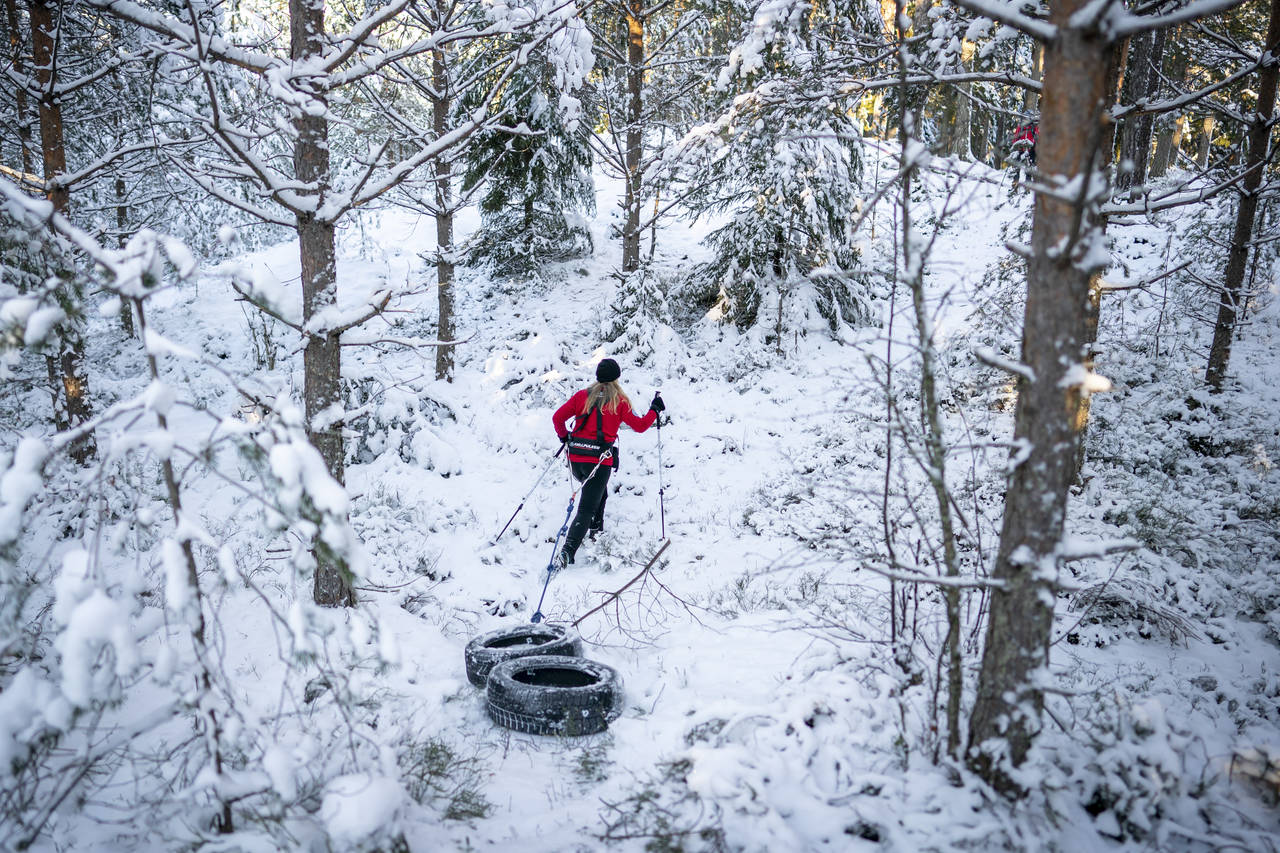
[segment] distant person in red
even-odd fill
[[[1013,156],[1023,158],[1028,166],[1034,167],[1036,163],[1036,145],[1038,134],[1038,123],[1033,119],[1027,123],[1017,126],[1014,130],[1011,141],[1011,151]]]
[[[594,534],[603,529],[603,516],[607,494],[606,489],[610,474],[615,468],[617,457],[614,447],[621,423],[643,433],[655,423],[665,406],[659,394],[655,393],[649,411],[642,417],[635,414],[630,401],[618,382],[621,372],[616,360],[605,358],[596,366],[596,383],[577,392],[553,414],[554,428],[561,441],[567,443],[568,458],[573,476],[583,484],[577,512],[568,531],[563,548],[557,557],[557,567],[570,565],[588,529]],[[577,421],[571,430],[566,426],[572,417]]]

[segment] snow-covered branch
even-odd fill
[[[1153,30],[1166,29],[1180,24],[1198,20],[1220,14],[1241,5],[1245,0],[1194,0],[1181,8],[1165,13],[1148,16],[1135,15],[1124,11],[1122,7],[1109,18],[1107,29],[1115,39],[1119,39],[1139,33]]]
[[[1042,42],[1049,42],[1057,37],[1057,29],[1045,21],[1025,14],[1021,10],[1026,4],[1022,2],[1002,2],[1002,0],[950,0],[956,5],[974,13],[1010,27],[1035,38]]]

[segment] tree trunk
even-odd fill
[[[32,123],[25,88],[15,85],[15,123],[19,145],[21,167],[23,175],[33,175],[33,162]],[[23,46],[16,0],[5,0],[5,7],[9,31],[9,46],[11,54],[11,64],[16,75],[20,78],[26,74],[22,60],[23,54]]]
[[[126,184],[122,178],[116,177],[114,184],[117,205],[116,210],[116,221],[118,233],[117,243],[120,248],[124,248],[128,240],[127,225]],[[127,337],[131,338],[135,337],[132,301],[127,301],[121,307],[121,313],[120,317],[123,331]]]
[[[455,333],[453,316],[454,312],[453,213],[451,197],[451,169],[447,156],[437,156],[434,161],[437,244],[438,324],[437,337],[440,342],[452,341]],[[433,54],[433,127],[437,140],[447,132],[450,107],[449,84],[443,50],[435,50]],[[435,378],[452,382],[454,363],[454,345],[450,343],[436,347]]]
[[[63,122],[60,105],[54,94],[56,84],[57,14],[59,9],[57,0],[31,0],[30,11],[33,45],[33,64],[41,94],[39,102],[40,133],[46,196],[57,212],[66,212],[69,201],[69,188],[59,183],[57,179],[66,172],[66,158],[63,137]]]
[[[1224,275],[1219,307],[1205,378],[1214,391],[1220,391],[1228,367],[1232,341],[1240,308],[1244,278],[1259,200],[1258,190],[1262,180],[1271,129],[1271,121],[1276,101],[1280,63],[1276,60],[1280,51],[1280,0],[1272,0],[1267,40],[1263,54],[1271,54],[1272,60],[1259,69],[1257,108],[1247,131],[1246,174],[1241,186],[1241,193]]]
[[[948,578],[958,578],[959,570],[950,496],[946,484],[946,446],[936,388],[937,364],[930,315],[925,296],[923,246],[916,245],[916,226],[912,220],[911,187],[917,178],[918,166],[903,154],[900,201],[903,266],[904,276],[912,294],[917,346],[921,362],[921,415],[924,426],[925,470],[937,503],[942,549],[941,568]],[[951,585],[943,589],[948,629],[944,647],[947,663],[946,743],[948,756],[957,757],[960,749],[960,709],[963,690],[961,634],[960,589]],[[918,138],[919,120],[908,93],[906,54],[907,33],[900,28],[904,0],[897,0],[894,19],[900,23],[896,31],[900,80],[899,92],[904,108],[904,119],[899,125],[899,150],[905,153]],[[891,631],[896,652],[896,605],[891,605]]]
[[[1208,167],[1216,125],[1216,120],[1214,116],[1206,116],[1202,118],[1201,130],[1197,140],[1197,150],[1196,161],[1199,168],[1204,170]]]
[[[970,729],[970,766],[1000,791],[1013,795],[1022,793],[1009,770],[1021,766],[1040,727],[1060,547],[1079,437],[1082,390],[1077,380],[1065,381],[1083,365],[1090,282],[1101,250],[1102,231],[1095,210],[1081,210],[1077,202],[1041,193],[1036,198],[1021,358],[1031,374],[1020,379],[1014,432],[1022,457],[1010,475],[999,550],[992,578],[1002,585],[992,590],[988,628]],[[1106,111],[1112,101],[1108,84],[1116,50],[1105,34],[1073,25],[1072,17],[1091,0],[1066,0],[1050,5],[1050,20],[1058,28],[1058,38],[1045,48],[1045,71],[1038,161],[1042,172],[1071,181],[1105,180]]]
[[[1161,128],[1157,136],[1156,147],[1151,166],[1151,177],[1156,178],[1163,177],[1176,162],[1177,154],[1180,149],[1186,117],[1180,115],[1175,117]]]
[[[293,121],[297,134],[294,151],[294,172],[306,195],[314,200],[314,210],[299,211],[295,216],[299,241],[303,303],[303,325],[308,326],[316,316],[337,306],[335,226],[332,220],[318,216],[330,179],[327,118],[298,111]],[[319,329],[307,335],[304,351],[304,394],[308,438],[324,460],[328,472],[340,485],[345,482],[345,465],[341,417],[336,416],[342,409],[340,332]],[[328,606],[350,606],[356,603],[349,570],[341,558],[317,540],[313,596],[317,604]],[[315,0],[290,0],[291,58],[296,61],[315,57],[323,50],[324,4]],[[322,94],[313,92],[312,97],[323,103]]]
[[[30,9],[34,69],[40,90],[39,113],[43,175],[46,196],[56,212],[66,214],[69,204],[69,188],[59,181],[66,171],[66,159],[61,108],[55,95],[56,81],[57,40],[59,4],[42,0],[31,0]],[[80,330],[71,324],[64,324],[57,336],[59,353],[48,356],[51,381],[56,374],[57,380],[52,390],[55,400],[54,423],[60,429],[74,428],[88,421],[91,415],[87,380],[82,367],[84,343]],[[91,432],[72,442],[69,450],[73,459],[82,466],[93,458],[97,448]]]
[[[214,679],[209,667],[208,645],[203,607],[203,595],[191,540],[187,538],[180,545],[186,568],[186,580],[194,594],[182,615],[187,620],[197,652],[198,682],[206,701],[199,702],[199,712],[205,723],[204,734],[208,744],[214,772],[220,778],[223,771],[223,756],[221,740],[223,733],[223,726],[213,705]],[[174,517],[175,529],[180,527],[184,513],[179,482],[171,458],[167,456],[161,460],[161,469]],[[221,803],[220,815],[213,822],[220,833],[227,834],[234,832],[232,800],[218,796]],[[160,382],[160,377],[156,355],[148,353],[147,362],[152,382]],[[157,425],[163,433],[170,429],[166,415],[156,411]],[[143,301],[139,299],[135,303],[140,323],[145,329],[146,316]],[[131,305],[125,309],[132,312],[135,306]]]
[[[971,128],[971,115],[969,97],[972,87],[968,82],[945,89],[946,106],[941,119],[942,126],[941,130],[940,147],[944,155],[964,159],[972,159]],[[962,73],[966,70],[963,64],[951,70],[957,73]]]
[[[907,264],[914,311],[921,373],[920,383],[922,412],[925,428],[926,473],[936,499],[942,545],[942,568],[948,578],[959,579],[959,568],[950,497],[946,481],[946,445],[936,387],[938,369],[929,312],[924,293],[923,264]],[[942,589],[947,621],[947,633],[944,647],[947,659],[947,705],[946,710],[947,754],[957,758],[960,748],[960,707],[963,694],[963,665],[961,647],[961,614],[960,589],[954,585]],[[917,168],[907,165],[902,180],[902,231],[906,256],[911,257],[921,249],[912,245],[913,235],[910,212],[910,186]],[[904,131],[902,150],[906,150],[907,137]]]
[[[1094,345],[1096,341],[1101,312],[1103,269],[1093,271],[1089,279],[1088,298],[1083,346],[1086,368],[1093,370],[1095,356]],[[1085,395],[1080,401],[1076,417],[1080,433],[1073,468],[1073,482],[1078,479],[1085,460],[1086,445],[1085,440],[1091,407],[1091,399]],[[1114,47],[1113,54],[1114,60],[1110,65],[1105,86],[1113,100],[1118,100],[1123,81],[1122,62],[1127,53],[1127,43]],[[1104,113],[1101,149],[1101,158],[1098,168],[1103,171],[1109,171],[1112,165],[1115,148],[1116,124]],[[1101,211],[1093,210],[1085,214],[1091,224],[1104,235],[1109,223],[1108,216]]]
[[[1165,42],[1165,30],[1134,35],[1130,43],[1129,60],[1122,99],[1124,105],[1143,105],[1158,89],[1160,82],[1158,71],[1161,66]],[[1149,114],[1128,117],[1124,120],[1121,144],[1121,167],[1117,174],[1117,187],[1124,189],[1145,183],[1148,159],[1150,155],[1153,117]]]
[[[1163,177],[1174,161],[1181,140],[1183,116],[1179,116],[1161,118],[1158,128],[1155,150],[1151,161],[1150,176],[1154,178]],[[1185,28],[1178,26],[1170,36],[1166,53],[1168,57],[1166,76],[1175,87],[1181,87],[1185,80],[1188,63],[1188,52],[1183,42]]]
[[[1155,118],[1153,114],[1145,114],[1138,117],[1134,125],[1134,136],[1130,155],[1135,165],[1132,182],[1136,185],[1144,184],[1148,176],[1148,166],[1152,151],[1152,136]],[[1159,93],[1163,83],[1161,73],[1167,42],[1167,29],[1162,29],[1154,32],[1150,53],[1146,78],[1146,87],[1142,99],[1147,103],[1153,101]]]
[[[1043,46],[1037,42],[1033,47],[1032,58],[1031,78],[1037,82],[1042,82],[1043,76],[1043,63],[1044,53]],[[1027,89],[1024,93],[1024,110],[1029,113],[1038,111],[1040,106],[1040,93]]]
[[[640,263],[641,244],[640,221],[642,200],[640,167],[642,155],[642,93],[644,73],[644,38],[643,4],[637,0],[629,0],[627,17],[628,37],[627,64],[627,113],[625,163],[626,175],[624,199],[625,219],[623,238],[622,271],[626,273],[638,270]]]

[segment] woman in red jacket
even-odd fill
[[[566,443],[571,471],[576,480],[583,483],[580,503],[556,562],[560,568],[571,564],[585,534],[602,530],[608,479],[615,466],[616,454],[613,448],[621,424],[625,424],[637,432],[643,432],[653,425],[666,406],[656,392],[649,410],[644,417],[635,415],[629,399],[618,383],[621,372],[616,360],[605,358],[596,366],[596,383],[577,392],[553,414],[553,422],[557,435]],[[576,423],[571,431],[567,422],[576,416]]]

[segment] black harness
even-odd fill
[[[579,417],[567,443],[568,451],[574,455],[591,457],[598,460],[607,455],[615,456],[613,444],[606,440],[603,428],[603,414],[598,401],[589,411]],[[592,414],[596,415],[596,435],[594,439],[576,434],[582,427],[590,422]]]

